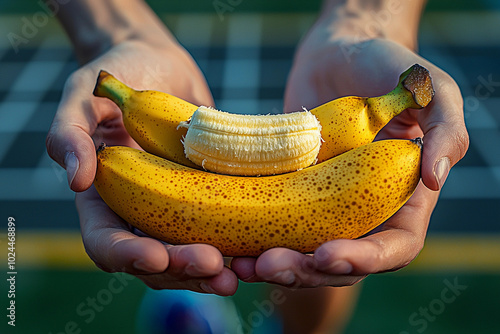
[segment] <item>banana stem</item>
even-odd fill
[[[434,95],[434,91],[431,78],[427,69],[417,64],[416,64],[400,75],[398,85],[390,92],[384,95],[376,97],[369,97],[366,101],[370,108],[373,112],[373,116],[384,124],[388,123],[392,119],[406,109],[410,108],[415,109],[420,109],[426,107],[431,101]]]
[[[380,122],[377,126],[382,126],[388,123],[392,119],[403,111],[408,108],[417,108],[413,100],[412,93],[405,89],[401,83],[397,87],[390,92],[384,95],[376,97],[372,97],[365,99],[369,107],[368,110],[372,117]]]
[[[122,109],[122,108],[126,102],[131,96],[133,94],[134,90],[121,82],[108,72],[101,70],[99,73],[97,81],[93,93],[96,96],[101,97],[105,97],[111,100],[116,104]]]

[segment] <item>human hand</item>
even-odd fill
[[[385,94],[396,86],[399,75],[416,62],[430,71],[436,93],[434,100],[424,110],[406,110],[387,125],[376,138],[407,138],[424,137],[421,173],[422,180],[410,200],[378,229],[367,236],[356,240],[336,240],[324,243],[311,255],[305,255],[282,247],[268,250],[256,259],[246,258],[233,259],[232,268],[242,280],[249,282],[266,281],[296,288],[307,287],[352,285],[370,274],[397,270],[409,264],[418,254],[423,246],[430,217],[450,168],[464,156],[468,146],[468,138],[463,119],[463,104],[459,88],[450,76],[403,45],[384,39],[377,38],[362,41],[350,38],[324,39],[324,31],[313,30],[304,41],[296,57],[289,79],[285,97],[285,112],[300,110],[304,107],[310,109],[336,98],[347,95],[376,96]]]
[[[123,271],[136,276],[154,289],[185,289],[231,296],[236,290],[238,281],[234,273],[224,266],[223,257],[217,249],[208,245],[170,246],[151,238],[134,233],[133,229],[108,208],[92,185],[96,169],[96,146],[103,142],[109,145],[121,145],[139,148],[124,128],[121,111],[107,99],[94,97],[92,93],[99,70],[105,69],[135,89],[152,89],[169,93],[196,104],[213,105],[213,100],[204,78],[192,59],[183,48],[171,40],[162,45],[151,45],[142,41],[133,40],[120,43],[112,47],[105,53],[77,70],[67,80],[57,112],[47,138],[47,149],[50,156],[67,170],[69,186],[76,192],[76,203],[79,214],[83,241],[88,254],[98,267],[109,272]]]

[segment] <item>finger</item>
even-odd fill
[[[460,159],[464,157],[469,145],[469,137],[465,126],[463,114],[463,104],[459,88],[453,80],[450,78],[447,80],[440,79],[445,83],[436,88],[436,96],[429,106],[423,110],[418,115],[419,123],[424,133],[424,146],[422,160],[422,178],[424,183],[429,189],[436,190],[441,189],[448,175],[449,171]]]
[[[164,272],[168,268],[169,260],[167,251],[162,243],[154,239],[146,237],[139,237],[130,232],[127,224],[108,208],[98,195],[94,187],[76,195],[76,203],[80,218],[82,237],[86,251],[92,260],[102,269],[111,272],[125,272],[133,274],[156,273]]]
[[[420,183],[415,193],[406,205],[385,223],[381,231],[356,240],[335,240],[325,243],[316,250],[313,258],[315,263],[313,267],[323,272],[334,275],[341,274],[364,275],[381,272],[397,270],[409,264],[418,254],[423,246],[428,225],[432,211],[437,201],[438,193],[428,189]]]
[[[88,189],[92,183],[95,174],[96,162],[95,146],[91,136],[102,120],[115,118],[121,114],[114,105],[102,103],[106,108],[95,106],[96,99],[91,94],[96,75],[91,71],[79,70],[70,76],[64,87],[63,95],[53,122],[48,133],[46,145],[49,156],[67,170],[68,183],[73,191],[82,191]]]
[[[201,286],[205,292],[219,295],[224,296],[229,296],[235,294],[237,290],[238,286],[238,279],[236,275],[233,271],[226,267],[224,267],[221,273],[214,277],[207,279]]]
[[[375,140],[379,140],[399,138],[414,139],[418,137],[423,138],[423,133],[417,121],[417,114],[420,110],[411,109],[407,109],[400,114],[394,118],[376,135]]]
[[[316,88],[317,88],[317,84],[313,83],[309,84],[304,84],[303,80],[311,80],[309,75],[301,76],[301,80],[294,80],[293,78],[301,75],[292,70],[291,75],[292,77],[288,80],[287,85],[285,92],[284,103],[284,112],[287,113],[304,110],[302,108],[310,109],[314,108],[321,104],[321,102],[328,102],[321,100],[319,93]],[[300,95],[295,93],[300,90]],[[300,88],[296,86],[300,84]]]
[[[250,257],[237,257],[232,259],[231,264],[231,268],[235,273],[238,277],[240,279],[246,282],[253,282],[253,280],[256,276],[255,267],[256,262],[256,258]]]
[[[80,217],[82,236],[86,251],[99,268],[109,272],[125,272],[137,276],[149,286],[156,289],[187,289],[200,292],[211,293],[225,296],[234,294],[237,288],[238,280],[235,274],[227,268],[223,267],[222,255],[214,247],[207,245],[167,246],[157,240],[147,237],[139,237],[128,230],[128,225],[109,209],[98,195],[93,187],[86,191],[76,194],[76,202]]]
[[[293,288],[328,286],[343,286],[352,285],[361,280],[364,276],[338,275],[332,275],[316,270],[312,256],[304,254],[285,248],[274,248],[263,253],[258,259],[255,266],[256,276],[261,280],[267,282],[274,283]]]
[[[233,271],[225,267],[218,275],[208,278],[198,278],[182,280],[174,278],[166,273],[150,275],[135,275],[151,288],[156,290],[165,289],[177,289],[188,290],[203,293],[207,293],[225,296],[233,295],[237,291],[238,285],[238,279]]]
[[[167,272],[179,278],[194,277],[203,277],[214,276],[220,274],[224,267],[224,263],[222,255],[216,248],[210,245],[202,244],[191,244],[193,245],[172,246],[167,248],[170,261],[170,265]]]

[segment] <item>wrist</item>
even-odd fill
[[[56,14],[72,43],[77,57],[82,64],[87,63],[115,45],[131,40],[139,40],[158,47],[167,47],[176,41],[175,39],[143,0],[128,1],[125,6],[121,0],[73,0],[59,7]]]
[[[321,14],[316,24],[316,28],[323,29],[329,40],[334,40],[345,39],[360,42],[372,39],[387,39],[402,45],[412,50],[416,50],[417,46],[418,28],[421,14],[425,4],[424,0],[405,1],[395,0],[382,0],[378,1],[366,0],[326,0],[323,5]]]

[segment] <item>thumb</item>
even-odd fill
[[[458,161],[464,157],[469,145],[469,138],[465,125],[463,115],[463,103],[461,97],[457,99],[450,98],[454,95],[444,91],[436,94],[436,98],[420,116],[419,122],[424,133],[424,145],[422,157],[422,179],[424,183],[429,189],[437,191],[442,188],[450,170]]]
[[[83,73],[79,70],[71,75],[65,85],[60,103],[46,139],[46,146],[49,156],[66,170],[68,182],[71,189],[78,192],[88,189],[93,181],[96,169],[96,151],[94,143],[91,137],[98,125],[103,119],[110,118],[117,111],[112,108],[101,108],[97,111],[92,102],[94,98],[90,93],[94,83],[95,77],[90,70]]]
[[[96,166],[96,155],[95,146],[92,139],[88,133],[78,125],[68,123],[63,120],[54,120],[47,137],[46,142],[47,151],[50,157],[65,169],[67,174],[68,184],[73,191],[79,192],[88,189],[91,185],[95,176]]]

